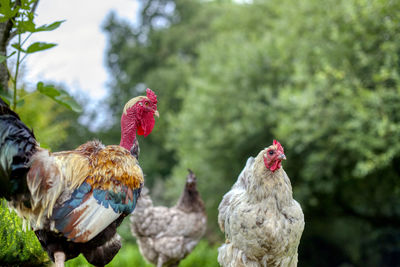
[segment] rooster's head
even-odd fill
[[[151,133],[153,129],[155,122],[154,116],[159,116],[157,109],[157,97],[153,91],[149,87],[146,91],[147,95],[145,96],[139,96],[132,99],[127,102],[124,108],[123,113],[121,120],[121,127],[127,126],[129,128],[136,127],[138,135],[144,135],[145,137]]]
[[[286,159],[286,157],[284,153],[284,149],[278,141],[274,140],[272,145],[265,149],[264,158],[264,163],[267,169],[268,169],[273,172],[274,172],[280,168],[281,168],[281,161]]]
[[[132,99],[127,102],[123,110],[123,113],[121,119],[121,139],[120,146],[121,146],[129,150],[135,145],[136,135],[136,131],[138,135],[148,136],[152,132],[155,122],[154,116],[160,117],[157,108],[157,97],[151,89],[146,90],[147,96],[139,96]]]

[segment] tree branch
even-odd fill
[[[10,19],[5,22],[0,23],[0,55],[5,56],[7,55],[7,46],[10,39],[10,33],[13,26],[13,23],[11,19]],[[7,61],[4,61],[0,66],[0,86],[3,91],[6,92],[8,91],[8,86],[9,76],[8,72]]]
[[[0,55],[7,56],[7,47],[11,39],[17,35],[17,31],[12,31],[13,27],[13,23],[19,14],[18,11],[15,16],[11,18],[4,22],[0,23]],[[7,59],[0,65],[0,90],[7,92],[9,91],[8,82],[10,77],[7,64]],[[39,1],[38,0],[33,3],[31,10],[32,14],[36,11]],[[21,0],[16,0],[13,7],[21,6]]]

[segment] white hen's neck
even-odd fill
[[[282,168],[279,169],[274,172],[272,172],[265,167],[263,159],[263,156],[259,154],[256,158],[253,167],[251,171],[252,173],[251,177],[248,182],[246,190],[248,191],[249,199],[255,202],[259,202],[268,199],[277,202],[277,205],[290,205],[293,199],[292,194],[292,188],[288,177]]]

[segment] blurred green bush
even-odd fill
[[[217,261],[217,246],[210,246],[207,241],[203,240],[197,246],[192,253],[183,260],[179,265],[181,267],[218,267],[219,265]],[[107,266],[108,267],[132,266],[139,267],[150,267],[155,265],[147,263],[141,255],[138,247],[136,244],[128,243],[124,243],[120,251],[117,255]],[[74,259],[67,262],[65,267],[80,267],[89,266],[85,258],[81,255]]]

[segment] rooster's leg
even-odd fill
[[[54,256],[56,267],[64,267],[65,257],[66,259],[65,253],[61,251],[56,251],[55,253],[54,251]]]

